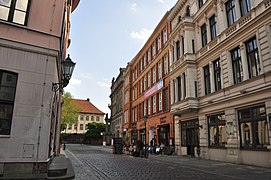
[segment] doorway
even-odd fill
[[[181,122],[181,145],[187,147],[187,155],[195,156],[195,152],[194,150],[199,144],[198,124],[198,120],[191,120],[189,121]]]

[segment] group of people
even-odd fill
[[[154,137],[150,142],[150,144],[149,149],[150,153],[155,154],[163,154],[164,152],[165,145],[163,141],[162,141],[160,145],[157,146],[155,142],[155,141]]]

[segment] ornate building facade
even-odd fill
[[[270,0],[220,0],[216,1],[194,0],[188,1],[180,0],[172,9],[168,17],[171,23],[170,46],[171,112],[174,118],[175,126],[175,139],[177,154],[199,156],[207,159],[271,167],[271,148],[270,144],[271,130],[270,124],[271,112],[271,54],[271,4]]]

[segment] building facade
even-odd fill
[[[82,134],[86,133],[87,129],[87,124],[95,122],[96,123],[104,123],[104,117],[105,113],[100,110],[96,107],[90,102],[90,99],[85,100],[79,99],[72,99],[73,104],[77,107],[78,107],[79,111],[78,116],[77,123],[73,124],[68,124],[66,128],[65,133],[72,134]]]
[[[126,105],[130,100],[131,106],[131,110],[126,114],[130,115],[130,123],[129,132],[131,132],[131,140],[133,144],[136,140],[140,140],[149,144],[152,139],[155,144],[165,143],[168,146],[174,144],[174,126],[170,112],[170,92],[169,81],[170,83],[169,74],[169,45],[168,41],[169,31],[169,24],[167,20],[168,12],[167,12],[156,27],[152,34],[143,47],[137,54],[130,63],[131,76],[129,77],[131,84],[131,93],[125,95],[131,99],[126,98]],[[125,84],[129,87],[129,83]]]
[[[168,18],[171,23],[170,44],[170,51],[171,107],[171,112],[174,117],[175,127],[175,137],[176,149],[179,155],[189,155],[200,156],[207,159],[237,163],[271,167],[271,129],[270,125],[271,111],[271,50],[271,0],[230,0],[214,1],[196,0],[186,1],[180,0],[172,9]]]
[[[0,1],[0,89],[0,176],[6,177],[10,174],[30,173],[46,174],[51,161],[53,157],[58,155],[59,151],[60,120],[61,102],[62,91],[52,92],[52,83],[62,82],[63,78],[63,74],[61,64],[66,58],[66,51],[69,45],[70,19],[71,12],[77,7],[79,0],[75,0],[67,1],[63,0],[53,1],[47,0],[39,1],[25,0],[21,1],[16,0]]]
[[[109,105],[109,107],[111,110],[111,116],[110,121],[111,119],[110,132],[111,132],[113,137],[123,137],[123,132],[124,108],[124,78],[123,73],[124,75],[125,68],[120,68],[118,77],[116,79],[114,78],[112,79],[111,90],[110,99],[111,97],[111,105]]]

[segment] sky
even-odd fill
[[[176,4],[177,0],[81,0],[76,10],[72,13],[71,20],[71,44],[68,50],[71,58],[76,64],[72,77],[69,84],[64,90],[71,93],[74,99],[85,99],[89,98],[92,104],[105,113],[111,114],[107,104],[110,104],[111,82],[113,77],[117,77],[119,73],[119,69],[126,67],[127,63],[133,59],[143,46],[166,12],[168,11]]]

